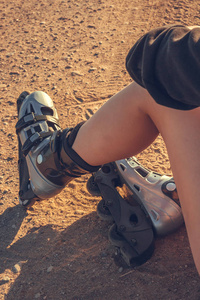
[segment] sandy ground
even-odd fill
[[[43,90],[51,96],[56,105],[63,128],[89,118],[109,97],[131,82],[125,68],[125,56],[132,45],[145,31],[160,25],[177,23],[194,25],[199,23],[200,2],[187,0],[178,1],[174,0],[118,0],[114,1],[108,0],[31,0],[0,0],[0,26],[1,34],[0,53],[1,57],[0,88],[1,121],[0,138],[0,264],[0,299],[17,300],[46,299],[50,300],[73,299],[128,299],[151,300],[155,299],[172,300],[200,300],[200,283],[192,258],[184,225],[175,233],[156,240],[156,248],[152,258],[145,264],[135,269],[131,269],[117,264],[115,258],[115,249],[109,242],[107,236],[109,224],[99,219],[96,213],[96,206],[99,200],[91,196],[86,189],[87,176],[74,181],[60,194],[54,198],[35,204],[31,210],[24,211],[18,202],[17,139],[15,132],[15,124],[17,120],[16,99],[22,91]],[[162,138],[158,137],[154,144],[138,156],[142,164],[158,172],[170,174],[170,167],[165,147]]]

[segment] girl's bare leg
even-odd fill
[[[161,133],[165,142],[167,148],[170,161],[180,200],[183,214],[187,230],[191,248],[196,266],[200,275],[200,192],[199,194],[200,179],[200,108],[188,111],[184,111],[176,110],[160,106],[155,103],[149,105],[149,112],[157,127]]]
[[[166,144],[170,160],[173,173],[177,187],[190,243],[194,259],[197,269],[200,275],[200,198],[199,194],[200,178],[200,161],[199,157],[200,141],[200,108],[189,111],[182,111],[168,108],[157,104],[148,93],[146,90],[134,83],[133,83],[114,96],[88,121],[82,126],[74,143],[73,148],[85,161],[92,165],[99,165],[119,159],[128,157],[136,154],[146,148],[155,139],[160,131]]]
[[[144,110],[147,101],[148,95],[143,88],[136,84],[132,83],[120,92],[114,96],[96,112],[94,116],[90,119],[82,126],[74,143],[73,148],[85,161],[92,165],[100,165],[136,154],[140,152],[153,142],[159,132],[149,116]]]

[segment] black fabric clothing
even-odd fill
[[[200,106],[200,27],[198,27],[191,29],[183,25],[174,25],[172,26],[165,26],[151,30],[139,39],[128,53],[126,60],[126,68],[133,80],[143,87],[147,89],[150,94],[158,104],[177,109],[185,110],[189,110],[194,108]]]

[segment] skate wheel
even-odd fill
[[[152,256],[154,249],[154,238],[147,246],[143,248],[136,248],[134,247],[138,245],[136,240],[134,243],[136,242],[136,245],[132,245],[118,232],[116,224],[113,224],[110,229],[109,231],[109,235],[108,236],[110,241],[114,246],[118,247],[121,255],[124,260],[128,266],[135,267],[141,265],[147,261]]]
[[[110,241],[113,245],[119,247],[119,249],[122,245],[123,246],[125,240],[123,236],[117,231],[117,227],[116,224],[114,224],[110,227],[108,235]]]
[[[33,206],[36,200],[35,199],[27,200],[21,200],[20,196],[19,199],[19,204],[23,206],[23,207],[27,209]]]
[[[106,207],[105,202],[103,199],[98,203],[97,208],[97,213],[100,218],[105,221],[113,221],[113,218],[108,208]]]
[[[94,176],[91,176],[87,182],[87,189],[88,191],[91,195],[96,197],[97,196],[101,196],[100,190],[99,189],[97,185],[94,180]]]

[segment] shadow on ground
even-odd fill
[[[163,300],[167,293],[167,299],[177,299],[176,294],[181,295],[181,299],[200,299],[199,279],[193,264],[184,227],[170,236],[156,241],[156,249],[152,258],[145,264],[135,269],[118,266],[114,258],[115,248],[108,243],[107,235],[109,224],[102,221],[93,213],[83,217],[61,232],[49,225],[32,229],[27,235],[13,242],[26,213],[19,205],[5,211],[1,218],[0,238],[1,242],[0,273],[7,269],[12,269],[15,264],[21,261],[21,271],[5,297],[6,300],[16,300],[47,299],[54,300],[71,299],[75,300],[88,299],[158,299],[157,294]],[[7,234],[7,226],[14,229]]]

